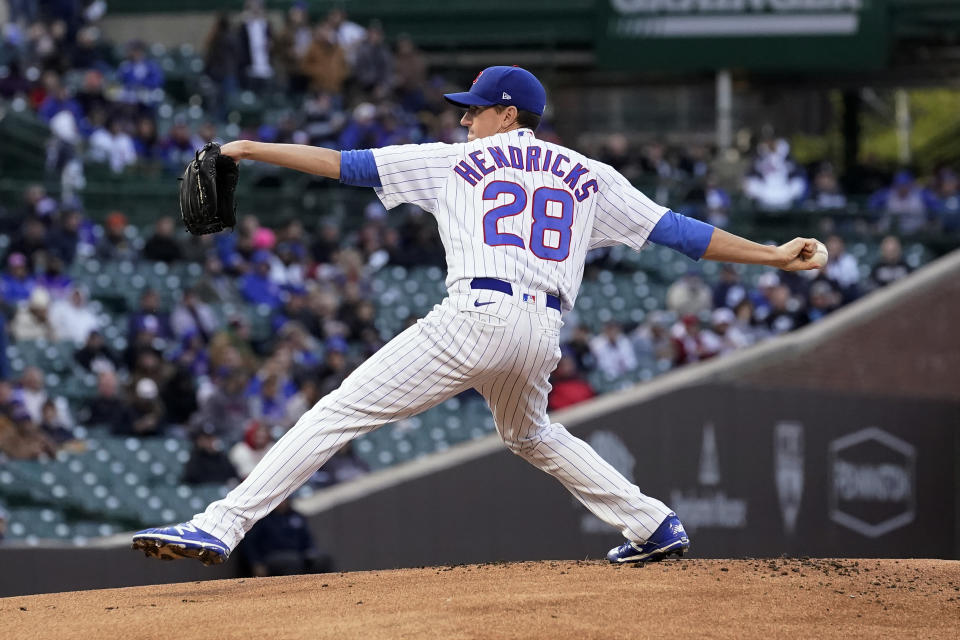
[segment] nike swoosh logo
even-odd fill
[[[494,303],[494,301],[482,302],[482,303],[478,301],[474,301],[474,306],[477,307],[485,306]]]

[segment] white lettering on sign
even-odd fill
[[[912,491],[911,476],[909,470],[900,465],[888,464],[855,464],[838,459],[834,465],[834,488],[840,498],[847,500],[859,500],[881,502],[898,502],[909,498]]]
[[[722,13],[779,12],[860,11],[864,4],[864,0],[611,0],[611,7],[620,14],[652,13],[676,13],[680,14],[701,13]]]

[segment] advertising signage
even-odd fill
[[[886,0],[600,0],[597,47],[599,65],[609,68],[658,71],[733,68],[764,70],[845,70],[882,68],[887,62],[888,42]]]

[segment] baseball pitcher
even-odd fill
[[[763,246],[673,212],[649,200],[613,168],[560,145],[538,140],[535,134],[547,100],[544,88],[534,75],[519,67],[497,66],[482,70],[468,91],[444,96],[450,103],[466,110],[460,123],[468,129],[467,143],[414,144],[345,152],[307,146],[236,141],[219,148],[219,156],[265,162],[373,189],[387,209],[410,202],[435,215],[446,254],[448,297],[423,318],[389,342],[311,409],[278,441],[241,485],[186,523],[138,532],[132,546],[158,558],[197,558],[206,564],[223,562],[253,525],[299,487],[347,441],[389,423],[418,414],[468,389],[475,388],[487,401],[504,444],[513,452],[556,479],[592,513],[622,533],[626,541],[606,555],[614,563],[656,560],[688,550],[689,540],[680,521],[666,504],[641,492],[587,445],[547,417],[548,378],[560,359],[559,336],[563,312],[573,309],[589,249],[621,243],[639,251],[647,241],[671,247],[692,258],[776,266],[789,271],[816,268],[817,240],[797,238],[780,246]],[[213,184],[202,197],[181,197],[184,217],[196,228],[217,230],[233,223],[232,205],[217,204],[216,186],[232,204],[233,170],[219,170],[224,176],[183,181],[184,189]]]

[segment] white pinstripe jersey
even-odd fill
[[[464,143],[452,144],[438,143],[390,146],[372,150],[382,186],[375,190],[387,209],[406,203],[416,204],[435,216],[446,253],[448,289],[458,280],[485,277],[502,279],[527,289],[558,294],[564,309],[572,309],[583,274],[586,253],[589,249],[621,243],[640,251],[657,222],[668,209],[649,200],[612,167],[559,145],[536,139],[530,129],[520,129]]]

